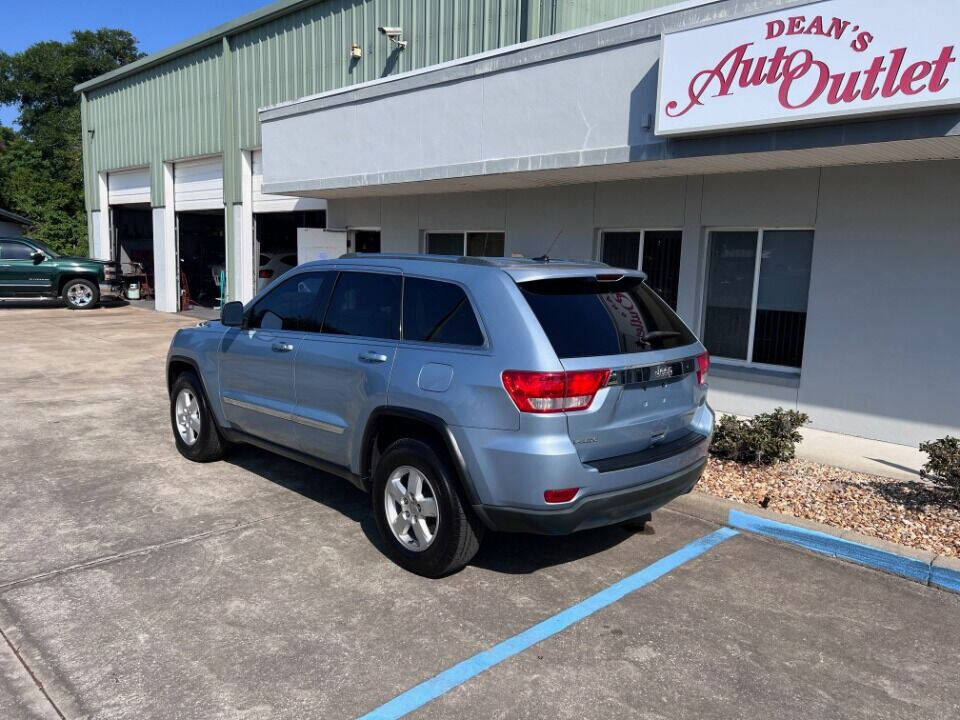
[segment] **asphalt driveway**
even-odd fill
[[[361,716],[447,718],[812,718],[954,718],[960,715],[960,596],[744,534],[716,535],[718,527],[667,511],[655,515],[653,533],[635,534],[616,527],[559,539],[491,536],[472,565],[452,577],[433,582],[405,573],[381,556],[367,498],[345,482],[252,448],[240,449],[225,462],[195,465],[177,455],[169,428],[163,371],[165,349],[176,328],[196,321],[123,306],[80,313],[54,307],[0,308],[0,718],[345,718]]]

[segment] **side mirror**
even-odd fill
[[[224,305],[221,312],[221,323],[227,327],[242,327],[244,322],[244,307],[242,303],[238,301],[233,301]]]
[[[31,255],[34,263],[37,264],[43,262],[46,258],[45,254],[39,250],[35,250]]]

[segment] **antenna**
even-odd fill
[[[536,261],[550,262],[549,254],[552,249],[555,245],[557,241],[563,233],[565,228],[561,228],[559,232],[556,235],[545,253],[541,256],[532,259]]]

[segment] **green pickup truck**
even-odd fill
[[[24,238],[12,238],[0,237],[0,297],[37,297],[62,298],[67,306],[73,309],[87,309],[96,307],[103,296],[120,294],[121,286],[115,263],[85,258],[62,256],[40,241]]]

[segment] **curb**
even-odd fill
[[[906,547],[858,533],[759,508],[751,508],[743,504],[694,491],[671,502],[667,509],[719,525],[734,528],[795,545],[820,554],[872,568],[922,584],[960,593],[960,559]]]

